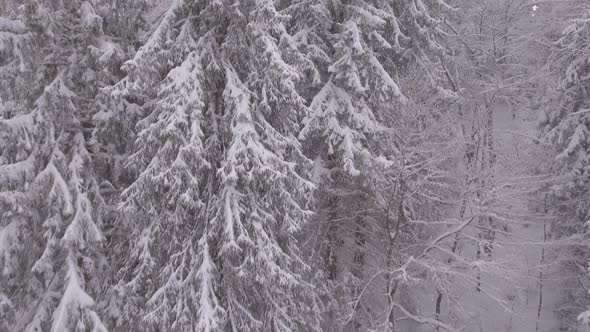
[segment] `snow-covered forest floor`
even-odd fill
[[[549,253],[546,249],[545,262],[541,261],[543,248],[550,247],[545,245],[544,219],[552,220],[543,211],[543,194],[535,190],[536,186],[530,184],[544,179],[537,166],[538,157],[543,150],[536,140],[538,136],[538,115],[533,112],[514,114],[505,104],[494,109],[494,135],[499,153],[496,173],[497,181],[513,185],[509,186],[500,197],[505,200],[501,205],[503,212],[511,219],[505,223],[507,227],[498,232],[493,253],[493,260],[507,264],[505,278],[482,281],[493,285],[497,292],[488,295],[475,291],[474,287],[466,289],[460,301],[471,318],[466,331],[495,331],[550,332],[557,331],[560,325],[555,313],[561,304],[562,283],[556,265],[551,264]],[[540,287],[543,283],[543,295],[540,318],[538,318]],[[462,249],[461,254],[475,256],[475,249],[471,247]],[[542,279],[539,273],[543,269]]]

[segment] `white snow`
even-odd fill
[[[67,331],[72,313],[75,315],[79,315],[79,310],[88,310],[88,308],[94,306],[94,301],[82,288],[78,271],[73,258],[74,257],[68,256],[67,261],[66,283],[64,291],[59,304],[53,315],[53,321],[50,332],[60,332]]]

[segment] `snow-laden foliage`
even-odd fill
[[[271,1],[250,1],[233,3],[174,1],[148,40],[125,66],[128,76],[110,91],[115,103],[137,103],[141,114],[134,148],[125,165],[137,177],[122,193],[121,213],[130,232],[124,245],[130,252],[120,271],[123,281],[118,287],[118,300],[122,307],[112,310],[117,326],[140,322],[156,327],[181,331],[233,329],[238,330],[288,330],[313,329],[317,327],[316,297],[304,276],[308,267],[298,252],[296,236],[311,214],[310,201],[313,185],[308,179],[309,162],[302,152],[298,141],[299,121],[307,111],[304,100],[296,90],[296,85],[303,77],[304,60],[284,26],[286,17],[277,12]],[[144,305],[133,300],[139,297],[148,299]]]
[[[112,82],[113,75],[108,73],[108,67],[119,54],[113,50],[119,49],[103,35],[103,18],[98,13],[102,5],[97,2],[75,1],[51,5],[45,2],[25,1],[21,6],[10,9],[0,21],[2,56],[0,71],[2,85],[0,123],[0,239],[1,265],[0,290],[2,301],[0,312],[1,329],[24,331],[107,331],[98,312],[97,297],[101,291],[105,259],[101,249],[105,239],[102,229],[105,204],[99,193],[88,140],[92,105],[99,88]]]
[[[437,39],[440,20],[434,18],[433,11],[441,9],[443,2],[436,4],[421,2],[392,4],[386,1],[295,1],[284,9],[293,18],[290,27],[296,44],[313,64],[304,93],[309,102],[310,113],[303,119],[303,127],[298,137],[307,145],[307,154],[315,160],[314,177],[321,186],[318,203],[319,210],[315,220],[321,224],[321,232],[310,235],[322,237],[313,251],[320,255],[323,261],[313,262],[324,271],[318,282],[328,284],[327,298],[331,298],[326,319],[328,326],[335,321],[339,324],[367,328],[372,325],[355,314],[355,323],[347,319],[351,311],[340,305],[357,297],[363,284],[370,278],[371,264],[380,264],[367,254],[374,228],[383,226],[383,217],[367,211],[379,208],[373,205],[379,189],[376,183],[395,182],[396,176],[389,177],[383,182],[382,172],[386,170],[396,173],[391,168],[399,164],[399,155],[396,123],[385,120],[408,104],[399,83],[399,77],[405,66],[418,57],[426,61],[425,53],[434,55],[442,51]],[[311,9],[306,12],[299,11],[304,6]]]
[[[542,139],[554,152],[554,159],[551,164],[551,170],[560,176],[560,180],[551,187],[551,191],[556,200],[555,210],[560,216],[562,221],[553,229],[553,237],[558,238],[568,238],[575,243],[572,247],[563,248],[558,256],[571,275],[588,275],[588,263],[590,259],[588,248],[588,223],[590,219],[590,207],[588,203],[590,196],[590,184],[589,180],[590,168],[590,96],[588,92],[590,84],[590,9],[586,4],[577,8],[576,17],[568,22],[555,46],[554,54],[551,60],[552,68],[557,71],[558,79],[554,92],[548,99],[548,105],[541,123],[543,131]],[[588,291],[576,284],[568,291],[570,303],[582,308],[588,305]],[[564,320],[568,326],[574,326],[579,311],[568,310],[563,312]],[[585,322],[586,312],[578,317]]]
[[[561,77],[558,87],[559,91],[559,105],[554,109],[549,110],[544,124],[546,133],[544,138],[547,142],[555,145],[559,150],[556,159],[560,164],[564,164],[577,169],[581,168],[586,161],[588,140],[587,118],[590,114],[588,101],[587,90],[590,85],[590,79],[588,78],[590,65],[589,60],[590,55],[588,39],[590,32],[590,14],[587,13],[581,17],[572,21],[563,31],[562,36],[557,43],[556,65],[559,69]]]
[[[361,1],[350,4],[336,2],[331,4],[321,1],[304,3],[313,7],[318,13],[312,13],[303,26],[295,26],[296,37],[305,41],[305,48],[310,50],[311,60],[316,62],[315,69],[324,74],[325,78],[312,98],[310,106],[311,112],[304,120],[305,125],[299,138],[309,141],[319,138],[325,142],[315,150],[322,154],[324,159],[331,158],[336,164],[330,167],[338,167],[349,176],[358,176],[362,165],[370,168],[379,163],[380,152],[372,146],[385,129],[380,120],[389,111],[404,104],[405,99],[395,78],[403,61],[404,54],[413,52],[421,57],[424,51],[439,51],[440,47],[434,37],[437,32],[436,25],[438,21],[431,16],[426,6],[422,3],[392,5],[387,2],[369,2]],[[320,24],[329,24],[336,27],[335,31],[318,33],[313,31]],[[297,3],[292,11],[304,4]]]

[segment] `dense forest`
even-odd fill
[[[0,331],[60,332],[65,331],[536,331],[590,331],[590,0],[0,0]]]

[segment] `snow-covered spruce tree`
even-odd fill
[[[590,197],[590,183],[588,179],[590,168],[590,96],[588,92],[590,85],[590,9],[589,4],[572,2],[566,11],[570,17],[575,15],[563,32],[556,44],[554,55],[551,60],[553,69],[558,73],[558,82],[547,104],[546,114],[541,123],[543,130],[542,138],[554,153],[554,159],[550,167],[555,174],[563,178],[551,187],[552,198],[549,202],[554,214],[558,215],[559,220],[551,229],[551,237],[566,239],[569,245],[566,250],[559,250],[558,259],[563,266],[563,271],[568,271],[570,276],[574,276],[567,299],[564,299],[567,307],[581,308],[577,310],[564,310],[560,311],[563,326],[573,330],[578,325],[577,316],[590,302],[587,290],[583,288],[578,280],[585,282],[588,278],[588,263],[590,259],[590,252],[588,248],[588,221],[590,217],[590,207],[587,202]],[[588,324],[588,312],[580,316],[584,324]]]
[[[103,14],[103,36],[97,40],[96,45],[89,46],[89,51],[93,57],[94,65],[101,69],[96,78],[99,90],[92,104],[92,120],[90,124],[93,130],[90,142],[92,149],[94,168],[101,182],[100,189],[111,210],[115,210],[119,199],[120,188],[129,182],[130,176],[124,173],[122,164],[131,149],[135,136],[133,131],[127,130],[130,122],[136,121],[138,115],[137,108],[133,108],[134,104],[111,98],[109,87],[120,81],[126,75],[121,68],[124,62],[134,55],[136,46],[147,28],[145,13],[151,6],[148,0],[138,0],[114,1],[104,0],[97,3],[97,12]],[[106,227],[115,230],[110,221]]]
[[[371,265],[380,265],[381,253],[371,247],[375,244],[375,216],[377,193],[375,183],[381,180],[386,172],[391,171],[399,155],[395,155],[395,123],[387,123],[383,118],[402,108],[405,100],[396,80],[400,70],[417,59],[441,51],[436,38],[438,20],[433,17],[428,7],[439,7],[422,1],[411,3],[392,3],[384,1],[295,1],[284,10],[293,16],[291,27],[296,43],[314,64],[314,72],[320,76],[320,82],[312,80],[303,92],[310,101],[311,113],[305,119],[305,126],[299,136],[305,143],[307,156],[315,160],[314,177],[320,184],[317,219],[318,225],[311,235],[321,240],[310,240],[317,245],[310,255],[323,273],[328,289],[328,312],[325,319],[327,329],[346,324],[353,328],[367,328],[375,323],[373,318],[352,314],[354,320],[349,320],[352,308],[340,305],[358,296],[364,283],[370,278]],[[312,9],[305,13],[297,10],[303,6]],[[356,308],[359,313],[366,312],[366,308]]]
[[[131,253],[120,262],[120,281],[109,311],[114,325],[182,331],[254,330],[279,331],[317,329],[319,311],[312,288],[303,277],[308,267],[301,259],[295,237],[309,216],[312,183],[307,179],[310,163],[303,155],[297,139],[300,120],[307,111],[304,100],[296,90],[296,84],[304,75],[306,61],[283,26],[288,18],[278,13],[271,1],[180,1],[173,2],[146,42],[125,66],[128,75],[110,91],[116,105],[126,104],[112,111],[118,112],[131,109],[140,115],[133,154],[128,157],[127,169],[137,177],[123,192],[121,227],[127,236],[118,247]]]
[[[389,153],[396,158],[386,170],[380,170],[380,178],[372,178],[361,204],[362,212],[366,218],[363,241],[364,277],[361,281],[362,288],[352,299],[351,308],[347,309],[346,320],[363,321],[361,330],[367,327],[371,329],[409,330],[423,324],[435,328],[451,329],[455,322],[443,323],[439,314],[431,315],[435,307],[436,289],[443,289],[449,281],[448,272],[455,272],[454,267],[449,267],[437,248],[425,255],[422,249],[430,247],[432,242],[438,241],[437,246],[445,247],[451,239],[447,235],[442,242],[438,235],[445,234],[455,227],[453,219],[447,217],[450,204],[450,172],[446,169],[456,156],[456,126],[450,122],[452,118],[447,110],[448,104],[442,102],[435,87],[424,85],[422,68],[417,64],[413,67],[407,67],[399,79],[400,85],[405,87],[407,101],[402,108],[384,115],[383,121],[395,134],[386,141],[391,143]],[[430,300],[416,301],[424,294]],[[370,311],[372,316],[364,314]]]
[[[86,139],[93,100],[100,86],[108,82],[107,65],[113,56],[112,49],[104,47],[102,19],[90,2],[78,1],[51,4],[35,1],[23,1],[23,5],[6,12],[0,20],[2,54],[0,103],[2,110],[0,117],[0,238],[1,248],[0,305],[1,329],[22,331],[101,331],[106,330],[97,313],[96,301],[101,289],[101,276],[106,264],[100,247],[104,239],[101,229],[104,204],[99,194]]]

